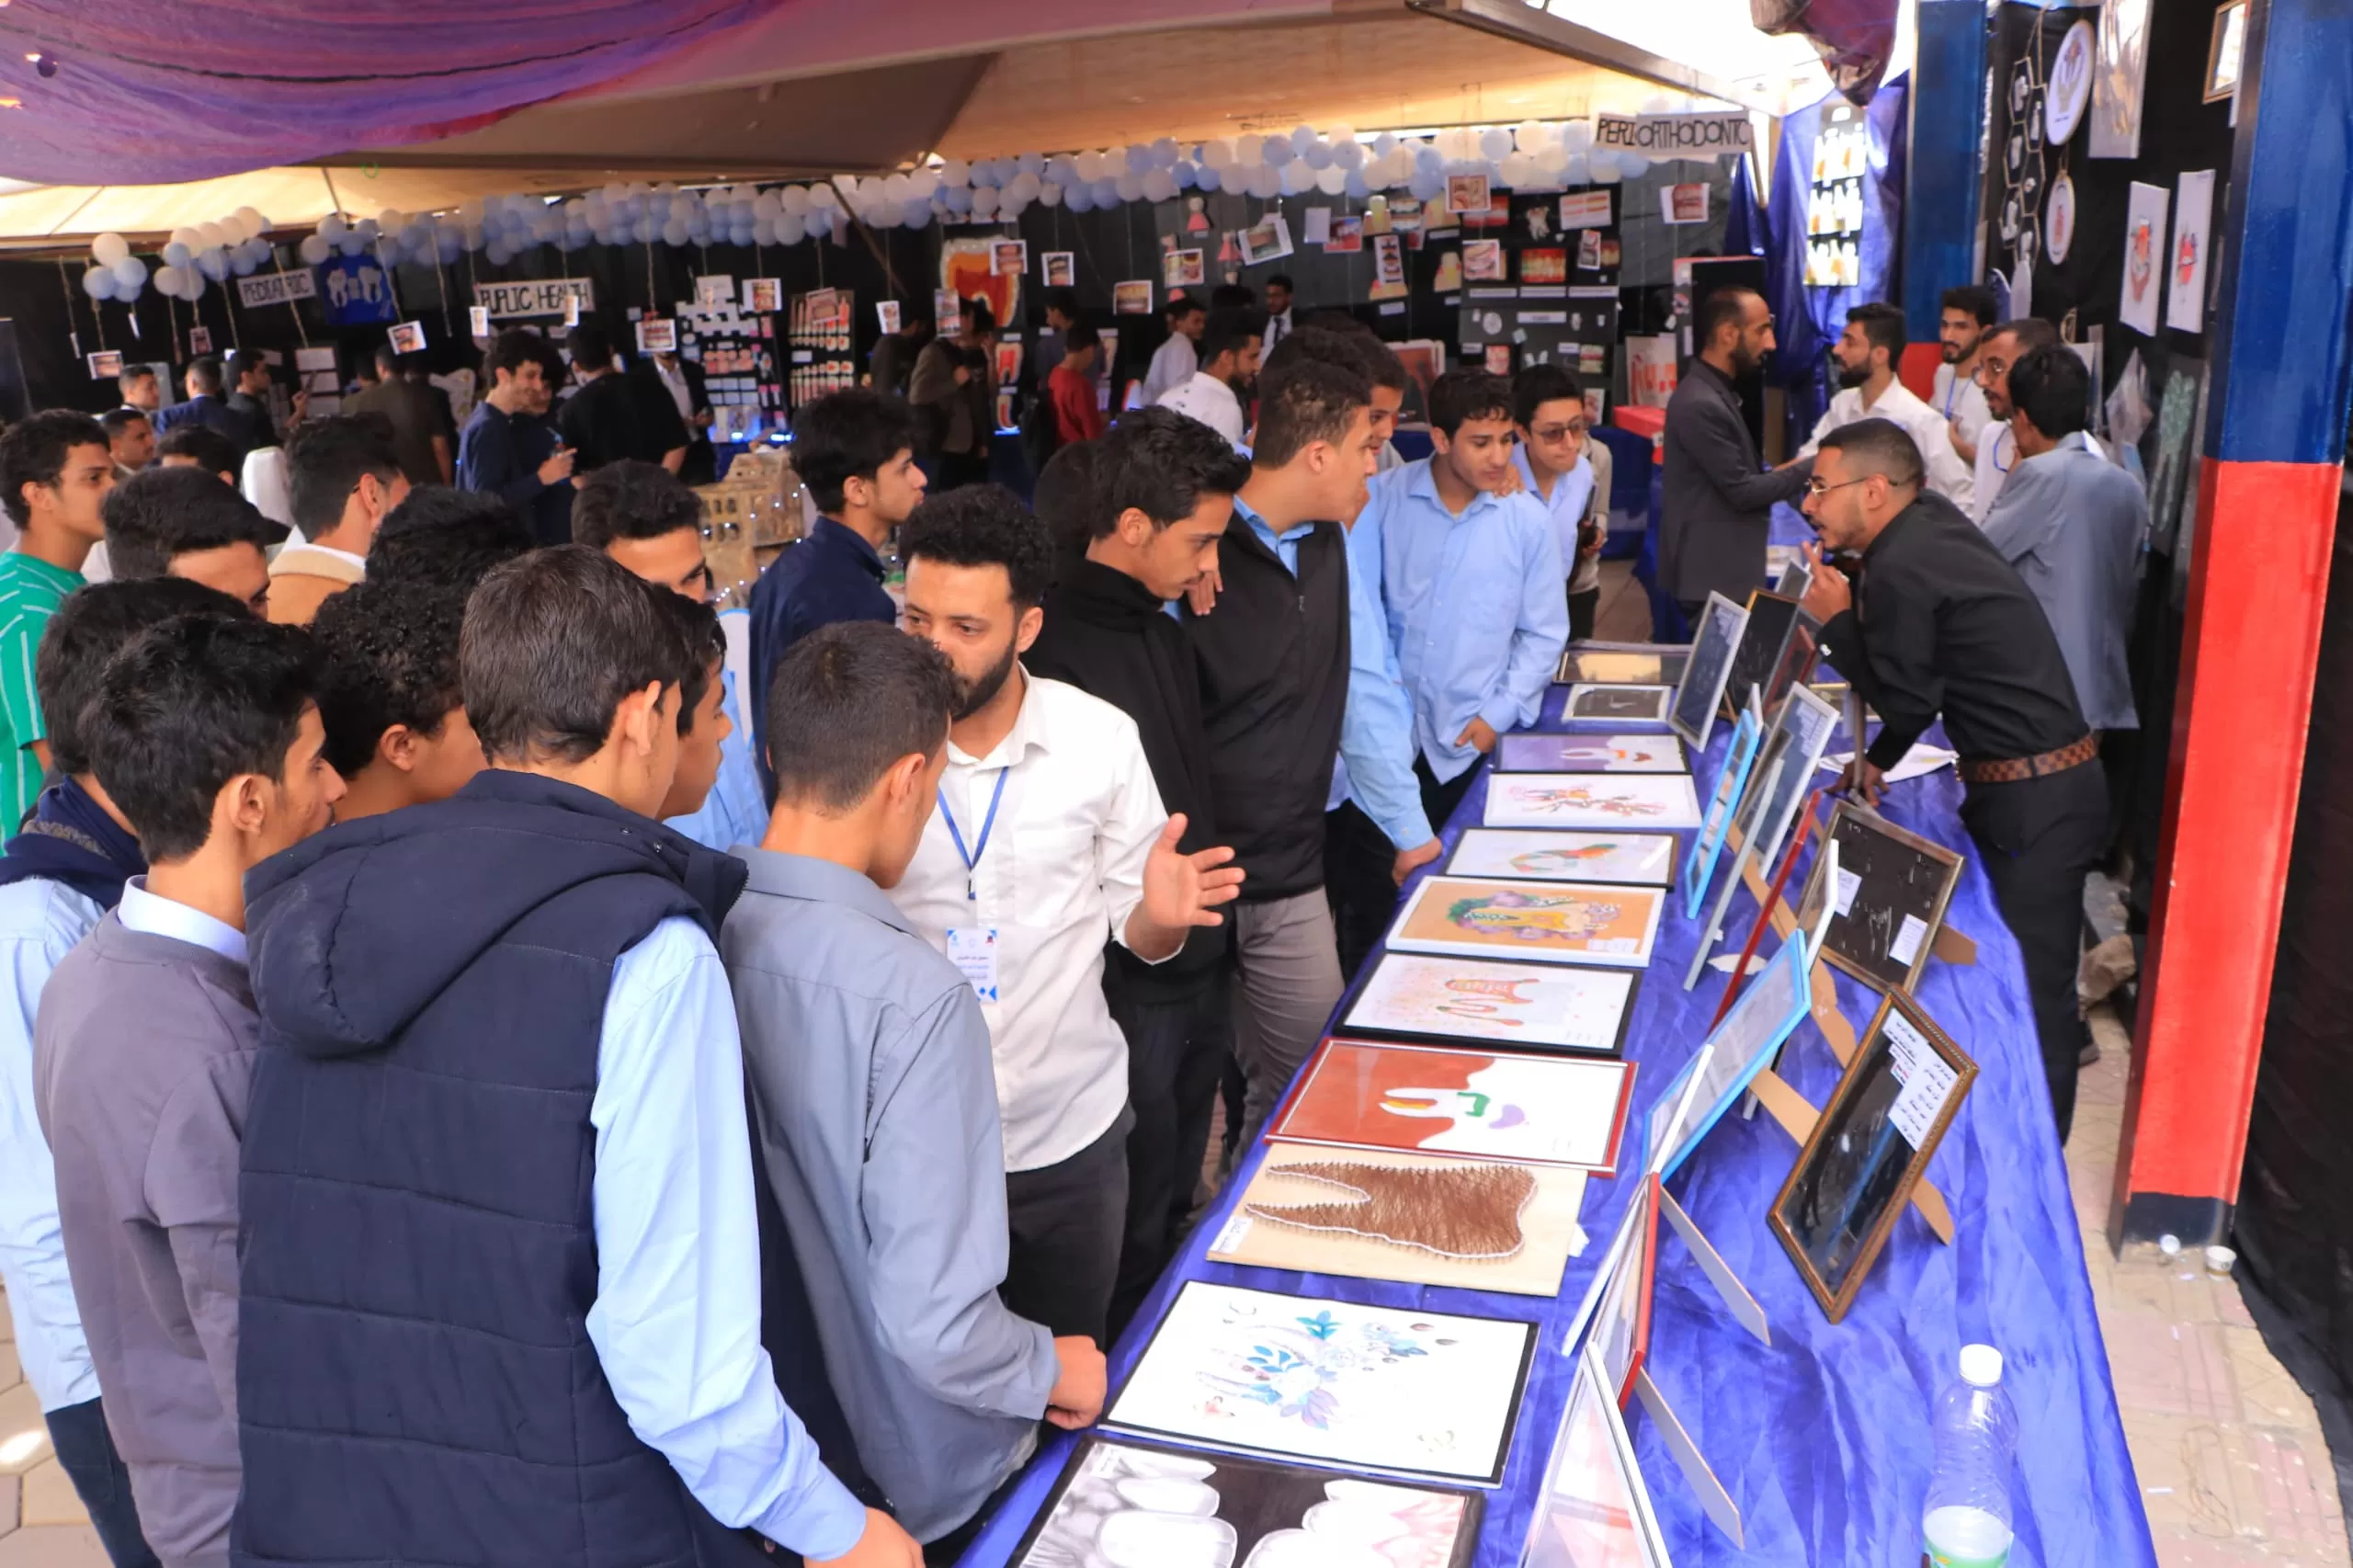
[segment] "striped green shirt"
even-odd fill
[[[42,785],[43,768],[31,745],[47,735],[35,679],[36,656],[42,635],[65,597],[85,585],[84,576],[18,551],[0,552],[0,833],[12,834],[34,803]]]

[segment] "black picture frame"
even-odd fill
[[[1752,685],[1762,691],[1768,686],[1780,661],[1783,647],[1801,610],[1798,600],[1759,588],[1751,592],[1746,607],[1747,619],[1727,673],[1724,687],[1720,696],[1718,717],[1728,722],[1735,720]]]
[[[1458,1051],[1471,1049],[1518,1054],[1622,1060],[1632,1017],[1641,994],[1642,971],[1595,966],[1523,965],[1504,960],[1382,950],[1377,951],[1363,981],[1347,995],[1344,1016],[1333,1035],[1371,1040],[1434,1046]],[[1475,971],[1483,970],[1498,973],[1524,967],[1555,969],[1577,977],[1623,978],[1625,986],[1611,1041],[1605,1049],[1479,1035],[1386,1028],[1359,1021],[1375,980],[1383,967],[1405,960],[1435,960]]]
[[[1833,809],[1824,831],[1825,840],[1838,843],[1840,874],[1859,879],[1847,914],[1831,915],[1824,937],[1823,957],[1855,978],[1881,992],[1915,989],[1928,960],[1966,858],[1960,853],[1894,824],[1858,801],[1841,799]],[[1802,921],[1819,910],[1831,891],[1822,886],[1827,858],[1817,855],[1796,906]],[[1909,960],[1897,958],[1891,950],[1901,943],[1907,916],[1925,923]]]
[[[1748,611],[1719,592],[1711,591],[1701,611],[1688,662],[1670,709],[1669,727],[1695,750],[1703,750],[1714,723],[1733,659],[1745,629]]]

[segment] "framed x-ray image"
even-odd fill
[[[1963,868],[1961,854],[1895,825],[1856,801],[1841,801],[1833,808],[1824,836],[1839,848],[1834,871],[1826,858],[1817,860],[1796,907],[1804,913],[1830,909],[1822,956],[1856,978],[1881,991],[1915,987]]]

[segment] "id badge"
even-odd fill
[[[978,999],[983,1003],[999,1002],[998,931],[994,927],[950,927],[947,933],[947,954],[973,989]]]

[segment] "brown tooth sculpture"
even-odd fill
[[[1496,1259],[1516,1256],[1526,1244],[1519,1218],[1536,1193],[1535,1176],[1518,1165],[1448,1165],[1412,1169],[1352,1163],[1316,1163],[1274,1167],[1267,1175],[1334,1187],[1354,1195],[1353,1200],[1295,1205],[1245,1202],[1245,1212],[1267,1221],[1323,1233],[1346,1233],[1461,1259]]]

